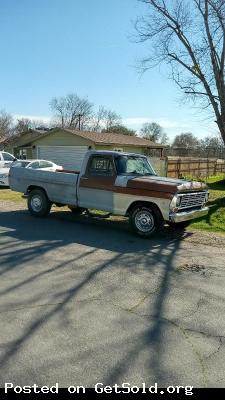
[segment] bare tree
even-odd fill
[[[163,132],[160,138],[159,143],[162,144],[167,145],[169,142],[169,138],[166,132]]]
[[[200,140],[200,152],[202,157],[207,157],[207,158],[211,157],[216,158],[223,158],[225,153],[224,152],[224,144],[219,135],[215,135],[211,136],[208,136]]]
[[[154,142],[159,142],[157,143],[165,144],[168,142],[168,138],[167,134],[163,131],[163,129],[158,123],[154,122],[150,123],[144,123],[142,126],[141,131],[140,129],[141,136]]]
[[[200,143],[198,139],[193,133],[189,132],[187,132],[176,135],[173,141],[171,148],[167,151],[168,155],[180,156],[184,157],[189,156],[199,157],[200,155]]]
[[[143,60],[143,68],[147,69],[164,62],[171,66],[171,76],[185,94],[192,97],[194,100],[199,99],[204,107],[211,107],[223,141],[225,144],[225,85],[224,76],[225,54],[225,0],[175,0],[171,1],[161,0],[141,0],[148,8],[148,15],[137,20],[136,24],[139,40],[143,42],[147,41],[151,41],[152,45],[152,53]]]
[[[30,119],[26,118],[19,118],[21,119],[17,119],[17,122],[15,126],[15,132],[19,134],[21,133],[28,132],[31,128],[32,130],[32,121]]]
[[[174,138],[173,145],[175,147],[179,147],[185,149],[189,148],[189,147],[193,148],[199,146],[199,142],[197,138],[190,132],[185,132],[187,133],[182,133],[178,135]]]
[[[92,112],[93,106],[89,100],[85,98],[81,98],[73,93],[63,97],[54,97],[50,102],[50,106],[55,115],[57,119],[58,124],[63,128],[80,129],[84,129],[90,120],[92,116]]]
[[[107,131],[112,127],[115,126],[120,125],[122,120],[120,115],[113,111],[109,109],[107,109],[103,106],[100,106],[95,116],[94,117],[94,122],[91,126],[91,130],[101,132],[102,130]]]
[[[107,129],[103,129],[102,132],[108,133],[112,133],[121,134],[129,136],[136,136],[136,131],[132,130],[121,124],[117,124],[119,125],[113,125],[111,126]]]
[[[44,130],[48,130],[50,127],[48,123],[40,119],[41,120],[35,120],[27,118],[19,118],[21,119],[17,119],[17,122],[14,127],[14,132],[18,134],[20,134],[28,132],[28,131],[33,129]]]
[[[65,126],[67,121],[66,120],[66,105],[65,98],[63,97],[53,97],[50,102],[50,107],[54,114],[57,120],[56,123],[57,124],[61,126],[63,129]]]
[[[115,112],[111,110],[109,110],[107,111],[106,120],[106,130],[110,129],[113,126],[117,125],[121,123],[121,116],[119,115]]]
[[[13,131],[13,119],[11,115],[7,113],[3,110],[1,110],[0,113],[0,138],[4,138],[12,135]]]

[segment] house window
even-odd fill
[[[27,159],[27,150],[25,149],[20,149],[19,152],[19,157],[17,158],[25,160]]]

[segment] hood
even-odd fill
[[[174,194],[178,192],[195,191],[199,191],[203,190],[207,188],[207,184],[200,182],[190,181],[172,178],[161,177],[155,176],[144,176],[140,177],[128,177],[127,183],[127,187],[132,188],[140,189],[157,191],[170,193]]]

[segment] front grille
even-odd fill
[[[181,209],[190,208],[201,207],[204,205],[207,194],[207,192],[197,192],[195,193],[181,194],[181,202],[179,208]]]

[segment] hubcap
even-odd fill
[[[150,211],[145,210],[141,210],[136,213],[135,220],[136,228],[137,226],[138,230],[144,233],[151,232],[154,228],[154,220],[153,216]]]
[[[32,208],[35,212],[39,212],[41,210],[42,206],[42,201],[41,197],[37,196],[33,196],[35,197],[32,197],[31,202],[31,206]]]

